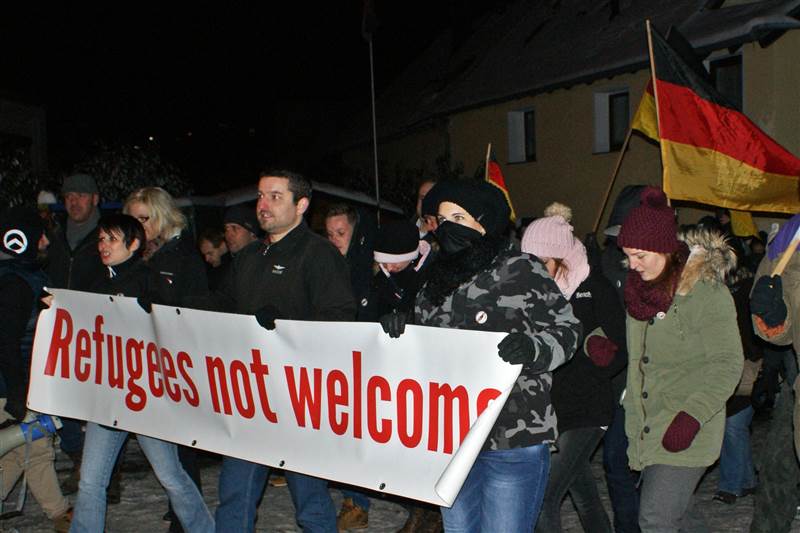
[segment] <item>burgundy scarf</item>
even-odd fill
[[[666,313],[670,307],[682,272],[688,258],[689,252],[688,248],[685,244],[681,243],[678,256],[678,266],[667,284],[656,284],[644,281],[636,271],[629,270],[624,290],[624,296],[626,309],[633,318],[643,321],[653,318],[659,313]],[[664,287],[669,287],[670,291],[665,291]]]

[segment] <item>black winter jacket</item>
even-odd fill
[[[252,314],[268,304],[276,308],[280,319],[327,321],[352,321],[355,316],[355,304],[350,285],[348,268],[342,255],[328,240],[314,233],[303,222],[275,243],[262,243],[244,248],[235,256],[230,274],[223,282],[222,286],[207,299],[196,300],[191,304],[220,311]]]
[[[153,302],[173,306],[186,306],[189,299],[196,295],[204,295],[208,293],[208,281],[204,264],[189,235],[185,233],[170,240],[160,247],[146,262],[152,273],[152,278],[150,284],[150,296]]]
[[[136,297],[149,295],[152,276],[147,266],[141,258],[137,256],[129,259],[124,263],[111,267],[107,267],[104,275],[92,284],[91,291],[95,293]]]
[[[35,302],[41,294],[34,292],[34,285],[40,289],[45,277],[37,264],[24,262],[14,259],[10,259],[0,262],[0,318],[0,373],[5,380],[7,400],[23,407],[27,396],[29,377],[31,340],[36,317],[38,316],[38,306]]]
[[[56,288],[61,288],[84,291],[88,291],[96,280],[105,275],[105,268],[100,259],[97,244],[97,230],[95,229],[80,242],[74,250],[70,249],[63,228],[56,228],[49,237],[50,243],[47,254],[47,266],[46,270],[49,280],[49,286]]]
[[[578,344],[578,350],[572,359],[554,371],[551,396],[556,415],[559,432],[582,427],[599,427],[609,425],[612,420],[615,400],[611,378],[625,368],[627,361],[625,338],[625,312],[610,282],[597,270],[592,270],[589,276],[576,290],[570,300],[575,317],[581,322],[583,333]],[[619,346],[616,355],[608,367],[597,367],[583,350],[584,338],[598,327],[602,327],[607,337]]]

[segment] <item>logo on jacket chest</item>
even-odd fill
[[[277,275],[283,275],[286,270],[286,267],[281,265],[277,264],[273,265],[271,273]]]

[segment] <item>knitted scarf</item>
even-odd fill
[[[670,307],[682,272],[688,258],[689,250],[685,243],[681,242],[678,252],[678,264],[669,280],[657,284],[643,280],[638,272],[632,270],[628,272],[624,290],[625,307],[629,314],[637,320],[643,321],[653,318],[659,313],[666,313]]]
[[[431,266],[427,282],[423,289],[425,296],[435,305],[440,306],[447,297],[455,292],[459,286],[472,278],[478,273],[488,269],[500,252],[508,246],[508,242],[504,238],[487,234],[476,241],[470,247],[453,254],[441,254]]]

